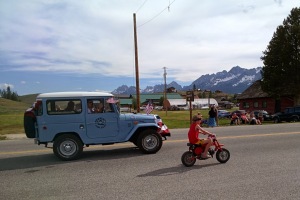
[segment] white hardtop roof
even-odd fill
[[[61,92],[43,93],[38,95],[37,98],[47,98],[64,97],[68,98],[69,97],[97,97],[101,96],[112,97],[114,96],[110,93],[102,92],[93,92],[80,91],[76,92]]]

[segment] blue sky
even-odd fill
[[[157,84],[164,84],[163,73],[163,67],[167,67],[167,83],[175,81],[183,86],[189,85],[202,75],[215,73],[224,70],[228,70],[237,65],[246,68],[255,68],[263,65],[260,58],[270,41],[276,29],[290,13],[291,9],[299,6],[299,0],[229,0],[225,1],[209,0],[93,0],[84,1],[63,0],[0,0],[0,88],[3,89],[9,86],[20,95],[48,92],[63,91],[106,91],[110,92],[122,85],[135,86],[134,44],[133,35],[133,13],[136,13],[138,45],[140,88]]]

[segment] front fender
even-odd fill
[[[138,136],[140,132],[145,131],[143,130],[149,129],[158,130],[159,128],[160,127],[156,124],[152,123],[145,123],[143,124],[139,124],[134,127],[129,133],[125,139],[127,141],[131,140],[130,139],[130,138]]]

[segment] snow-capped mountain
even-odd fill
[[[167,88],[173,87],[180,91],[186,91],[195,88],[203,90],[209,90],[213,91],[220,90],[226,93],[233,94],[243,92],[247,88],[255,81],[261,79],[261,67],[249,69],[242,68],[237,66],[228,71],[224,70],[215,74],[209,74],[203,75],[191,83],[191,85],[182,87],[174,81],[169,84],[167,84]],[[111,93],[116,94],[135,94],[135,87],[133,86],[129,87],[124,85],[118,88]],[[164,84],[152,86],[148,86],[140,93],[156,93],[164,91]]]
[[[247,88],[254,82],[257,80],[261,79],[261,73],[260,73],[262,68],[260,67],[249,69],[245,69],[238,66],[235,66],[237,67],[233,67],[230,71],[223,70],[222,72],[217,72],[219,73],[208,75],[210,74],[203,75],[196,80],[189,86],[183,87],[183,90],[186,90],[193,89],[194,86],[202,90],[212,90],[210,91],[220,90],[226,93],[234,94],[235,93],[241,93]]]

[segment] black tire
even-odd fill
[[[218,150],[216,154],[216,159],[221,163],[226,163],[230,158],[230,153],[227,149],[223,148],[221,149],[223,150]]]
[[[292,122],[297,122],[298,120],[299,119],[295,116],[294,116],[291,121]]]
[[[192,152],[188,151],[184,152],[181,158],[182,164],[187,167],[190,167],[194,165],[196,161],[196,157],[194,156]]]
[[[78,159],[81,154],[83,150],[83,146],[82,142],[77,136],[70,134],[65,134],[67,135],[62,135],[57,138],[54,142],[53,147],[53,151],[56,156],[62,160],[68,161]]]
[[[138,138],[137,143],[138,148],[144,153],[147,154],[153,154],[157,152],[161,149],[162,145],[162,139],[161,135],[156,132],[155,130],[149,129],[142,132],[141,133]]]
[[[279,123],[279,119],[276,117],[275,119],[274,117],[274,121],[273,119],[274,123]]]
[[[35,138],[36,134],[35,131],[35,127],[36,119],[33,112],[29,111],[26,111],[24,115],[24,130],[27,137],[28,138]]]

